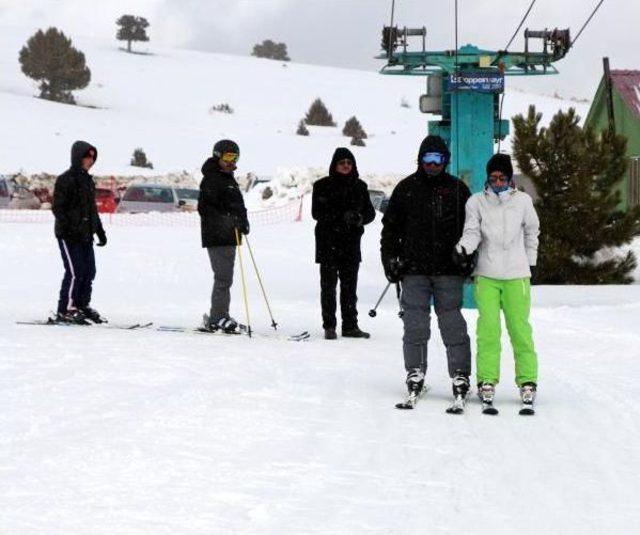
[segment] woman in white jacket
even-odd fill
[[[477,250],[477,262],[475,270],[475,297],[479,315],[477,322],[477,371],[478,393],[484,403],[492,403],[496,385],[500,380],[501,324],[500,311],[503,312],[515,357],[516,383],[520,389],[523,402],[532,404],[536,392],[538,365],[529,321],[530,303],[530,279],[537,257],[539,222],[531,197],[525,193],[515,189],[513,181],[513,170],[509,154],[495,154],[487,163],[487,182],[484,191],[473,195],[466,204],[466,216],[463,235],[456,247],[455,257],[458,262],[464,263],[473,252]]]

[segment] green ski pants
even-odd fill
[[[531,301],[530,294],[530,278],[500,280],[479,276],[476,278],[474,290],[478,313],[476,337],[477,341],[477,381],[498,384],[500,377],[501,332],[501,323],[500,310],[504,313],[506,325],[514,352],[516,377],[515,382],[519,386],[527,382],[537,382],[538,363],[532,337],[532,330],[529,319]]]

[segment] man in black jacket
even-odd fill
[[[460,180],[444,171],[451,155],[440,136],[427,136],[420,145],[417,171],[400,182],[394,189],[384,216],[381,240],[381,257],[387,279],[393,283],[402,281],[402,300],[404,329],[403,350],[409,393],[422,392],[427,365],[427,344],[430,337],[430,302],[433,301],[441,335],[446,348],[449,374],[453,381],[454,395],[465,397],[468,391],[471,361],[470,346],[466,323],[461,313],[463,290],[463,275],[452,259],[454,248],[462,233],[465,219],[465,204],[470,195],[468,187]]]
[[[322,316],[326,339],[336,339],[336,283],[340,279],[340,298],[342,321],[342,337],[369,338],[369,334],[359,329],[357,321],[357,284],[359,265],[361,260],[360,241],[364,231],[363,226],[371,222],[375,217],[375,211],[370,200],[366,183],[360,180],[354,155],[346,148],[340,148],[335,150],[330,166],[329,175],[314,183],[312,201],[312,216],[317,222],[315,229],[316,247],[316,263],[320,264]]]
[[[89,306],[92,292],[92,283],[96,274],[95,258],[93,247],[93,234],[98,236],[98,246],[106,246],[107,240],[95,203],[95,184],[88,172],[97,159],[97,149],[85,141],[76,141],[71,148],[71,168],[57,178],[54,189],[52,208],[55,218],[55,234],[61,251],[65,272],[60,289],[56,320],[62,322],[87,323],[87,319],[101,324],[104,320],[97,311]]]
[[[229,315],[230,297],[230,290],[233,280],[236,247],[241,244],[241,234],[249,234],[249,224],[242,194],[233,174],[240,155],[239,147],[233,140],[220,140],[214,145],[212,157],[206,160],[202,167],[203,178],[201,182],[198,203],[198,209],[201,219],[201,229],[202,247],[207,249],[214,275],[214,280],[208,329],[232,332],[237,329],[238,322]]]

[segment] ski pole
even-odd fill
[[[250,255],[253,266],[262,292],[271,321],[271,325],[276,331],[278,325],[273,316],[267,296],[256,262],[247,236],[245,235],[244,239],[245,239]]]
[[[398,316],[402,319],[404,315],[404,311],[401,299],[401,286],[399,282],[396,282],[396,292],[399,308]]]
[[[377,301],[375,305],[369,312],[369,316],[373,318],[376,317],[377,313],[377,309],[387,292],[392,282],[388,282],[382,293]]]
[[[251,329],[249,309],[247,295],[247,290],[244,271],[243,262],[240,239],[238,229],[234,228],[239,258],[242,284],[243,289],[243,293],[245,308],[245,312],[247,324],[247,332],[250,338],[252,333]]]

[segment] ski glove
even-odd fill
[[[97,246],[102,247],[106,245],[107,243],[107,239],[105,231],[103,229],[99,229],[96,233],[96,234],[98,238]]]
[[[357,227],[361,227],[363,223],[363,218],[361,214],[356,211],[348,210],[350,211],[345,212],[343,218],[344,221],[347,225]]]
[[[248,235],[250,231],[250,225],[248,219],[236,216],[235,221],[235,226],[241,234],[246,235]]]
[[[458,267],[464,276],[466,277],[470,276],[473,272],[476,266],[476,253],[468,254],[465,248],[458,244],[454,249],[452,255],[452,261],[456,267]]]
[[[537,280],[537,267],[534,265],[530,266],[529,266],[531,274],[530,281],[531,284],[535,284]]]
[[[396,283],[401,281],[404,275],[406,265],[403,260],[395,257],[391,258],[383,258],[382,262],[387,280],[391,283]]]

